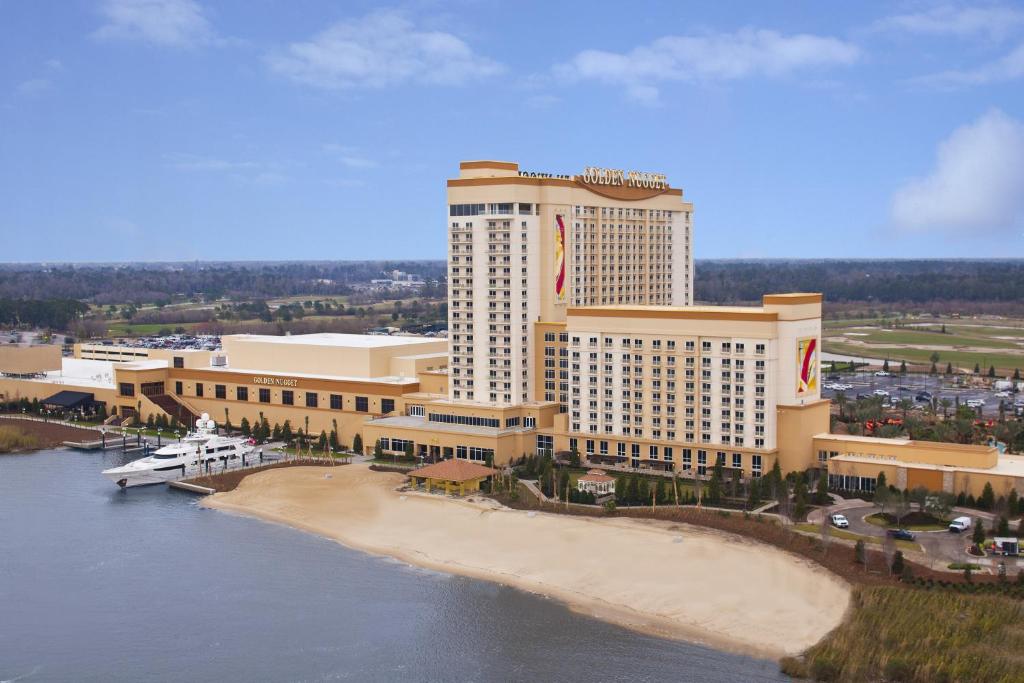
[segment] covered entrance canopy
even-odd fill
[[[480,483],[498,471],[466,460],[452,459],[411,471],[408,475],[415,485],[425,485],[428,492],[436,488],[442,489],[447,493],[457,493],[461,495],[479,490]]]
[[[54,410],[71,411],[78,411],[89,412],[98,404],[93,393],[65,390],[57,393],[41,401],[41,404],[46,408]]]

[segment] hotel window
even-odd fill
[[[248,387],[236,387],[236,400],[241,401],[248,401]]]
[[[535,428],[536,424],[536,417],[529,416],[524,418],[523,422],[524,428]]]
[[[204,397],[204,385],[201,383],[197,383],[195,389],[195,397]]]
[[[183,394],[183,385],[181,381],[176,381],[175,384],[175,394],[179,395]]]
[[[342,396],[337,394],[330,394],[330,408],[334,410],[342,410]]]
[[[318,407],[318,397],[317,393],[313,392],[306,392],[305,397],[305,406],[310,408],[314,408]]]
[[[684,470],[688,470],[692,468],[692,453],[691,449],[683,449],[682,454],[682,466]]]
[[[707,466],[707,452],[704,450],[698,450],[698,454],[697,459],[698,466],[697,468],[698,474],[702,475],[706,474]]]
[[[742,454],[738,453],[732,453],[732,469],[742,469]]]
[[[658,459],[659,452],[658,450],[658,446],[652,445],[649,448],[649,457],[652,461]]]
[[[270,403],[271,399],[271,393],[269,389],[261,388],[259,390],[259,402],[264,403]]]
[[[381,399],[381,413],[388,414],[394,412],[394,399]]]
[[[756,454],[752,456],[752,464],[751,468],[753,476],[760,476],[762,471],[762,456]]]
[[[173,368],[184,368],[184,358],[180,356],[173,356]]]
[[[119,384],[119,392],[121,396],[134,396],[135,392],[134,384],[130,383],[125,383],[123,382]]]
[[[364,396],[357,396],[355,400],[356,402],[356,411],[361,412],[368,412],[368,398]]]
[[[616,450],[618,457],[625,458],[626,456],[626,443],[618,442]]]
[[[663,452],[664,460],[667,462],[671,462],[673,459],[673,448],[665,446]]]
[[[290,390],[282,390],[282,405],[294,405],[294,392]]]
[[[222,384],[216,384],[215,387],[215,398],[220,399],[226,399],[226,386]]]

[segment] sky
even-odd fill
[[[696,258],[1024,257],[1024,3],[824,2],[581,2],[458,0],[395,3],[249,0],[0,0],[0,262],[445,258],[445,179],[456,176],[460,159],[514,160],[525,170],[570,174],[595,166],[665,173],[693,204]]]

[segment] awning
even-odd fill
[[[81,408],[90,408],[96,403],[94,394],[83,392],[65,390],[57,393],[41,401],[41,404],[48,407],[58,408],[66,410],[75,410]]]

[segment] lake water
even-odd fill
[[[782,681],[776,663],[728,654],[696,646],[644,636],[580,615],[544,598],[484,582],[425,571],[348,549],[321,538],[279,526],[198,507],[194,497],[158,486],[121,491],[99,474],[124,456],[56,450],[27,455],[0,456],[0,681],[392,681],[545,681],[549,680],[638,681]]]

